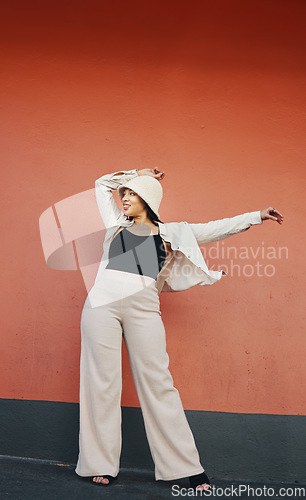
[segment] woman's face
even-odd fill
[[[133,191],[128,188],[125,188],[123,197],[122,198],[123,210],[125,215],[134,217],[140,215],[145,211],[146,211],[145,207],[145,203],[141,197],[139,196]]]

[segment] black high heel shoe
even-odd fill
[[[205,490],[209,490],[210,488],[210,481],[205,472],[200,473],[200,474],[192,476],[189,477],[190,486],[194,489],[196,489],[196,487],[203,484],[209,486],[204,488]]]
[[[92,479],[93,484],[101,486],[106,486],[110,485],[113,481],[117,479],[118,476],[112,477],[114,476],[106,475],[96,475],[98,476],[93,476]],[[108,479],[109,482],[107,483],[98,482],[94,481],[93,480],[94,477],[101,477],[107,479]]]

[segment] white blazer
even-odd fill
[[[199,245],[224,239],[234,234],[248,230],[252,225],[263,224],[259,211],[254,211],[229,218],[203,223],[189,223],[185,221],[180,222],[162,223],[158,222],[160,235],[164,241],[170,243],[170,249],[165,262],[156,279],[156,284],[159,295],[162,291],[173,292],[185,290],[197,285],[210,285],[221,279],[223,271],[214,271],[208,269]],[[131,179],[138,175],[136,169],[121,171],[105,175],[95,181],[95,190],[98,207],[106,228],[106,232],[103,247],[103,254],[94,285],[90,292],[90,300],[93,307],[97,307],[99,303],[98,289],[100,280],[103,280],[103,273],[109,261],[108,257],[110,245],[120,228],[134,225],[134,220],[130,221],[124,213],[117,205],[112,194],[120,185],[125,184]]]

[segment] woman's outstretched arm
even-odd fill
[[[198,244],[204,244],[224,239],[232,235],[248,230],[253,225],[262,224],[264,220],[270,219],[278,222],[281,224],[283,221],[283,216],[279,211],[269,206],[268,208],[261,211],[257,211],[246,213],[230,218],[226,218],[205,223],[201,223],[189,224],[197,240]]]

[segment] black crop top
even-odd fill
[[[151,277],[156,279],[158,274],[162,267],[166,257],[166,253],[163,241],[160,235],[152,235],[142,236],[136,235],[125,228],[119,232],[111,243],[109,251],[109,261],[105,269],[113,269]]]

